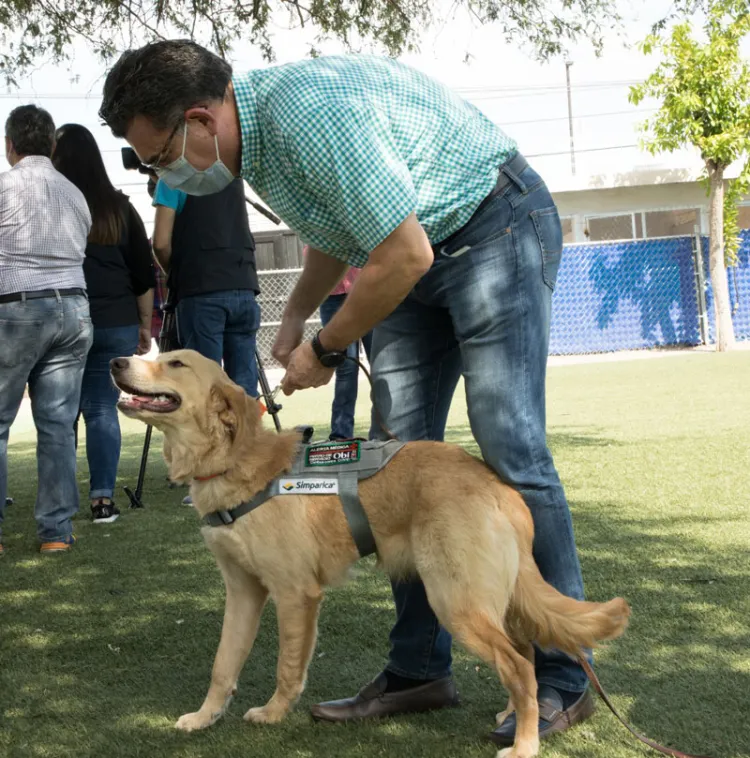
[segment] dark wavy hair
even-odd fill
[[[51,116],[46,110],[34,105],[23,105],[13,109],[6,120],[5,133],[12,143],[15,151],[19,156],[29,156],[36,155],[50,157],[54,146],[55,128],[54,122]]]
[[[78,124],[65,124],[58,129],[55,135],[56,143],[52,159],[54,167],[77,187],[83,194],[87,202],[92,219],[89,241],[96,244],[113,245],[120,241],[124,226],[124,206],[126,199],[112,184],[107,174],[99,148],[93,135],[86,127]]]
[[[99,115],[110,127],[114,136],[123,138],[133,118],[140,115],[148,118],[157,129],[169,129],[178,124],[184,112],[202,101],[223,99],[232,74],[231,65],[215,54],[190,40],[164,40],[148,44],[138,49],[124,52],[106,76]]]

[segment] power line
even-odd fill
[[[573,116],[574,120],[627,115],[639,116],[642,114],[655,112],[660,109],[655,108],[650,109],[643,109],[637,110],[633,109],[625,111],[616,111],[577,115]],[[523,120],[508,122],[498,122],[498,125],[502,127],[517,125],[563,121],[567,121],[568,116],[551,117],[536,119]]]
[[[546,90],[567,89],[567,83],[563,84],[535,84],[500,86],[490,86],[484,85],[473,87],[459,87],[453,88],[454,92],[464,93],[501,92],[505,93],[510,92],[536,90]],[[637,85],[642,82],[638,80],[602,80],[591,82],[582,82],[571,85],[573,89],[587,89],[612,88]]]
[[[454,92],[462,94],[484,94],[496,92],[509,97],[520,96],[516,94],[537,93],[565,89],[567,85],[549,84],[551,85],[529,84],[527,85],[462,87],[451,88]],[[13,93],[0,93],[0,99],[26,99],[31,98],[57,100],[92,100],[101,99],[103,93],[45,93],[23,92]],[[586,82],[573,85],[573,90],[601,89],[609,89],[635,85],[641,83],[637,80],[605,80],[600,82]]]
[[[636,144],[629,145],[619,145],[613,146],[592,148],[576,149],[576,154],[581,153],[595,152],[625,149],[635,149],[640,146]],[[556,156],[568,155],[570,150],[565,150],[565,151],[523,155],[527,158],[550,157]]]

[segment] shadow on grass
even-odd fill
[[[603,430],[578,428],[564,429],[559,428],[548,435],[548,444],[553,453],[559,450],[576,448],[601,447],[616,447],[622,445],[622,442],[603,435]],[[446,431],[446,442],[462,446],[474,454],[479,454],[479,450],[469,426],[455,426]]]
[[[31,756],[238,756],[242,755],[359,756],[406,755],[436,758],[491,755],[493,750],[480,740],[506,696],[492,671],[456,649],[455,670],[465,706],[457,710],[342,728],[311,724],[305,710],[314,701],[351,694],[382,667],[394,613],[387,579],[374,571],[371,559],[356,566],[354,582],[329,592],[321,617],[319,644],[311,666],[308,688],[297,712],[281,726],[260,728],[243,724],[243,710],[264,702],[274,689],[276,644],[274,615],[267,610],[256,646],[241,677],[238,699],[225,720],[207,732],[188,737],[171,730],[179,714],[197,709],[205,693],[220,632],[224,594],[220,576],[200,537],[194,511],[178,505],[183,492],[168,489],[158,443],[152,449],[147,486],[149,507],[143,511],[126,511],[117,523],[101,528],[78,518],[79,546],[71,555],[41,558],[28,549],[34,543],[32,514],[19,509],[8,511],[9,554],[4,560],[0,602],[0,693],[14,693],[0,701],[0,753],[11,758]],[[602,600],[620,594],[630,601],[634,618],[627,634],[598,653],[598,667],[605,686],[640,731],[681,749],[734,758],[747,754],[745,693],[750,687],[747,665],[750,567],[747,552],[729,545],[709,546],[693,520],[677,515],[622,517],[634,504],[616,499],[574,504],[576,530],[589,597]],[[644,754],[602,708],[590,727],[556,740],[557,755],[609,758]],[[577,431],[552,436],[551,444],[565,450],[614,444],[604,437]],[[143,436],[129,435],[123,452],[121,479],[135,483]],[[24,457],[19,462],[25,488],[33,488],[35,464]],[[468,428],[452,431],[453,442],[467,440]]]

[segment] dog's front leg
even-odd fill
[[[254,577],[250,576],[235,566],[219,561],[226,586],[226,605],[221,638],[213,668],[211,682],[206,698],[199,711],[183,715],[176,723],[176,728],[186,731],[203,729],[213,724],[222,716],[236,691],[237,679],[255,640],[263,608],[269,591]]]
[[[316,587],[305,593],[297,593],[273,598],[276,602],[279,631],[279,657],[277,667],[277,688],[270,700],[263,706],[250,709],[244,716],[246,720],[256,723],[276,723],[282,720],[299,697],[304,689],[308,666],[316,644],[318,614],[322,595],[320,588]]]

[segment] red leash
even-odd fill
[[[615,716],[628,730],[633,735],[644,744],[661,753],[676,758],[709,758],[705,756],[699,756],[686,753],[673,748],[666,747],[640,734],[632,728],[618,712],[612,703],[603,688],[596,674],[584,656],[579,656],[578,661],[587,675],[597,693]]]

